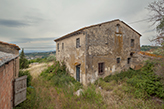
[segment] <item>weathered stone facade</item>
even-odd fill
[[[0,41],[0,109],[11,109],[13,106],[13,83],[14,79],[18,77],[19,69],[19,49],[21,49],[17,46],[13,44],[10,44],[3,42]]]
[[[129,68],[129,67],[133,67],[137,63],[137,59],[133,56],[136,53],[140,51],[140,37],[141,35],[129,26],[122,21],[118,20],[114,20],[114,21],[107,22],[83,28],[74,32],[64,36],[55,40],[56,42],[57,47],[56,52],[56,59],[59,61],[64,61],[71,75],[72,76],[76,79],[77,70],[76,66],[80,64],[80,82],[85,85],[86,85],[91,82],[92,83],[98,78],[107,76],[117,71],[120,72],[121,70],[125,70]],[[76,47],[77,39],[78,37],[80,40],[80,47]],[[100,74],[100,69],[103,73]],[[62,46],[64,43],[64,49]]]

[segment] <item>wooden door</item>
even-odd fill
[[[77,65],[76,68],[76,80],[80,82],[80,65]]]

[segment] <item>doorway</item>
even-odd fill
[[[80,82],[80,65],[77,65],[76,68],[76,80]]]

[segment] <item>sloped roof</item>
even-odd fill
[[[12,46],[14,47],[18,50],[20,50],[20,48],[15,44],[13,44],[5,42],[0,41],[0,45],[1,44]]]
[[[17,55],[13,54],[0,51],[0,67],[4,64],[18,57],[20,55]]]
[[[104,24],[109,23],[116,21],[121,21],[118,19],[110,21],[97,24],[86,27],[84,27],[80,29],[65,35],[61,37],[54,40],[55,41],[57,41],[65,38],[77,32],[79,32],[85,29],[86,29],[96,26]],[[140,36],[142,36],[142,35],[131,27],[124,22],[122,20],[121,22],[127,26],[135,32]]]

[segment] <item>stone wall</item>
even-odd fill
[[[85,86],[86,82],[86,78],[85,65],[86,60],[85,62],[85,35],[82,33],[75,35],[65,39],[57,41],[56,44],[56,57],[57,61],[61,61],[60,62],[64,61],[71,76],[75,78],[76,80],[76,66],[79,65],[80,65],[80,83],[84,84]],[[79,38],[80,38],[80,47],[78,48],[76,48],[76,39]],[[64,48],[62,48],[62,43],[64,44]],[[59,45],[59,51],[58,48],[58,43]]]
[[[86,36],[86,41],[87,49],[86,58],[87,62],[86,65],[87,79],[87,83],[92,82],[92,83],[97,79],[101,77],[104,77],[111,74],[116,71],[120,72],[121,70],[125,70],[127,69],[134,64],[136,64],[132,62],[135,60],[132,55],[131,57],[130,54],[131,53],[138,53],[136,52],[140,51],[140,35],[134,31],[125,24],[120,21],[114,21],[116,22],[112,22],[104,24],[101,25],[101,24],[85,30]],[[105,69],[105,71],[103,75],[98,75],[98,63],[102,63],[103,62],[105,66],[104,71]],[[134,45],[132,48],[131,45],[131,39],[134,39]],[[127,64],[127,58],[131,58],[130,63],[131,64]],[[119,31],[116,32],[116,30],[118,23],[119,25]],[[120,62],[118,65],[116,59],[119,58],[120,58]]]
[[[95,25],[89,27],[85,27],[81,29],[62,37],[57,40],[55,40],[56,42],[56,59],[61,62],[62,60],[66,63],[67,68],[72,76],[76,79],[76,65],[82,64],[81,65],[81,69],[80,73],[81,73],[80,77],[81,77],[80,82],[84,84],[85,85],[91,82],[92,83],[97,79],[101,77],[104,78],[104,77],[114,73],[115,71],[120,72],[121,70],[125,70],[129,68],[130,67],[134,67],[136,62],[140,62],[132,55],[140,51],[140,36],[142,36],[126,24],[123,22],[119,20],[115,20],[113,21]],[[98,63],[104,63],[105,67],[104,70],[104,74],[100,75],[98,73]],[[81,46],[80,48],[76,48],[76,38],[80,38],[80,42]],[[131,46],[131,42],[132,38],[134,40],[134,44],[135,45]],[[120,63],[117,63],[116,59],[120,57]],[[62,49],[62,43],[64,43],[64,49]],[[130,63],[127,62],[128,58],[130,58]],[[79,32],[81,34],[75,34]],[[59,51],[58,48],[58,43],[59,45]]]
[[[14,72],[14,68],[13,70],[14,66],[14,60],[10,61],[9,63],[7,63],[0,67],[0,109],[10,109],[12,108],[13,98],[13,88]]]

